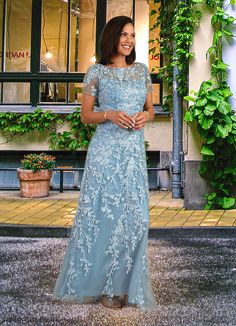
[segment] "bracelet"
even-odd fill
[[[104,119],[107,120],[107,111],[104,111]]]
[[[147,123],[150,119],[149,112],[148,111],[144,111],[147,115],[147,121],[146,119]]]

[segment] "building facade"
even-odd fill
[[[65,115],[72,112],[81,104],[81,89],[84,75],[89,66],[94,63],[99,53],[99,39],[105,23],[111,18],[118,15],[126,15],[132,17],[135,23],[136,35],[136,47],[137,61],[145,63],[149,67],[153,84],[153,94],[156,116],[154,122],[145,125],[145,138],[148,143],[147,153],[150,168],[163,168],[158,171],[150,171],[149,176],[150,186],[154,188],[171,189],[171,156],[173,145],[173,120],[171,112],[164,112],[162,108],[163,86],[158,74],[158,68],[162,66],[164,60],[159,54],[158,45],[153,51],[153,45],[148,41],[159,35],[159,28],[150,29],[155,21],[158,13],[150,15],[153,10],[157,10],[159,5],[153,0],[35,0],[25,0],[21,2],[14,0],[0,0],[0,112],[17,112],[22,114],[32,112],[38,108]],[[207,182],[198,175],[198,170],[201,159],[200,151],[201,143],[195,128],[184,123],[183,130],[183,140],[181,181],[186,208],[202,208],[204,204],[203,195],[208,188]],[[8,141],[2,132],[0,136],[0,168],[19,167],[23,154],[34,151],[51,151],[47,133],[43,134],[36,132],[20,136]],[[195,34],[192,49],[195,55],[189,66],[189,90],[198,90],[202,81],[208,79],[210,75],[210,65],[205,53],[212,43],[212,31],[210,23],[210,14],[206,11],[201,20],[200,26]],[[57,167],[83,167],[86,151],[82,150],[74,152],[62,150],[56,151],[57,161]],[[15,188],[18,183],[15,172],[9,171],[0,171],[0,188]],[[81,176],[75,172],[68,172],[65,182],[69,189],[79,187]],[[55,174],[53,182],[56,189],[59,177]],[[63,124],[60,129],[66,130],[67,125]]]

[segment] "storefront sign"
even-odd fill
[[[6,58],[13,59],[29,58],[30,58],[30,54],[29,51],[7,51],[6,54]],[[0,52],[0,57],[2,57],[2,52]]]

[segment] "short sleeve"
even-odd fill
[[[98,74],[98,69],[97,65],[92,65],[88,70],[84,77],[83,84],[83,93],[86,94],[94,96],[97,96],[98,90],[98,81],[99,83]]]
[[[148,69],[145,65],[146,82],[146,86],[147,92],[148,93],[152,92],[152,83],[150,74]]]

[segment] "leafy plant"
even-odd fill
[[[229,98],[233,96],[227,83],[227,69],[228,65],[223,62],[222,55],[222,39],[224,36],[229,37],[233,36],[229,28],[233,23],[235,19],[227,14],[222,7],[216,7],[211,22],[214,32],[212,46],[208,49],[207,54],[211,56],[211,79],[202,83],[199,90],[194,97],[186,95],[185,99],[194,103],[185,114],[185,121],[190,122],[197,121],[197,129],[202,141],[202,149],[201,147],[202,160],[199,172],[201,175],[208,178],[213,190],[210,194],[204,196],[207,201],[205,209],[218,208],[228,209],[234,207],[235,203],[234,193],[236,181],[236,159],[235,155],[236,147],[236,116],[229,102]]]
[[[191,0],[177,2],[176,0],[165,0],[164,4],[158,7],[159,14],[155,23],[151,26],[150,31],[160,26],[160,34],[159,38],[152,38],[149,42],[153,44],[151,51],[156,54],[157,44],[160,44],[160,51],[162,54],[164,63],[162,67],[158,69],[159,76],[163,79],[166,94],[163,98],[163,104],[162,106],[164,110],[171,110],[173,103],[173,98],[172,94],[173,90],[173,67],[177,67],[179,72],[178,77],[178,84],[177,91],[182,95],[186,95],[188,91],[188,81],[187,77],[188,71],[188,64],[193,55],[194,54],[188,50],[193,41],[193,33],[199,24],[201,14],[200,10],[196,9],[195,2]],[[158,3],[161,1],[157,0],[153,3]],[[150,14],[156,14],[151,12]]]
[[[74,151],[80,148],[86,148],[95,130],[95,125],[85,125],[81,123],[80,114],[80,110],[78,107],[74,112],[66,115],[60,114],[56,114],[50,111],[44,111],[41,109],[36,109],[34,112],[25,114],[8,112],[4,113],[0,113],[0,133],[3,135],[7,143],[25,134],[36,131],[40,133],[49,132],[50,148],[54,150],[61,149]],[[56,129],[67,122],[72,130],[60,132]]]
[[[159,15],[151,30],[161,25],[160,36],[156,41],[155,37],[149,41],[155,45],[157,40],[160,43],[160,50],[163,56],[163,66],[159,70],[159,76],[163,79],[165,90],[167,94],[164,98],[163,107],[166,110],[170,110],[173,104],[173,67],[178,68],[177,83],[176,87],[179,94],[185,96],[184,99],[193,103],[185,115],[185,120],[189,123],[194,122],[197,126],[197,130],[202,140],[202,149],[201,147],[202,160],[199,173],[203,176],[208,178],[213,190],[212,193],[205,195],[207,202],[206,209],[215,208],[222,208],[226,209],[234,207],[235,203],[235,199],[232,195],[236,184],[236,161],[235,157],[236,129],[236,118],[229,102],[229,99],[232,94],[227,83],[227,69],[228,65],[222,60],[222,37],[230,38],[233,37],[230,27],[234,24],[235,19],[227,14],[224,9],[222,0],[189,0],[177,2],[176,0],[165,0],[163,4],[159,8]],[[193,41],[193,34],[195,30],[199,25],[201,14],[201,4],[205,5],[213,11],[211,22],[214,32],[212,46],[208,49],[207,54],[211,61],[211,70],[212,78],[202,83],[198,92],[195,92],[195,96],[188,96],[188,71],[189,61],[194,55],[189,49]],[[235,4],[236,0],[231,0],[231,5]],[[155,48],[150,49],[155,53]],[[158,3],[161,1],[157,0],[154,3]]]
[[[22,165],[23,169],[29,170],[33,170],[34,173],[38,171],[48,169],[52,169],[55,163],[56,159],[54,156],[43,153],[39,153],[41,154],[29,154],[25,155],[23,160],[21,160]]]

